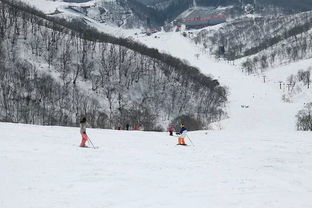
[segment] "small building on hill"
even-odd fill
[[[226,17],[227,17],[223,10],[217,8],[207,7],[194,7],[187,10],[178,16],[174,21],[176,25],[182,25],[182,24],[186,26],[186,29],[197,29],[212,25],[216,25],[221,23],[226,22]]]

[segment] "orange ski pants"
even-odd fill
[[[178,137],[178,144],[186,144],[185,141],[186,140],[182,137]]]

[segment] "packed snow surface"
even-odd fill
[[[312,146],[311,133],[301,132],[266,132],[255,134],[251,131],[238,133],[223,131],[206,131],[192,132],[188,134],[195,146],[187,140],[189,146],[176,146],[176,137],[171,137],[166,133],[88,129],[89,136],[98,149],[78,147],[80,140],[79,128],[48,127],[14,124],[0,123],[1,140],[0,162],[1,166],[0,177],[0,207],[7,208],[65,208],[124,208],[145,208],[174,207],[187,208],[191,207],[202,208],[212,207],[219,208],[262,208],[266,207],[275,208],[312,207],[312,176]]]

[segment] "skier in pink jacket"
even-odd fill
[[[169,125],[167,130],[168,130],[170,136],[173,136],[174,128],[175,127],[171,124]]]
[[[86,117],[83,117],[80,122],[80,132],[82,136],[82,140],[80,146],[81,147],[87,147],[86,144],[86,143],[88,139],[88,137],[86,133],[86,125],[87,125],[86,121]]]

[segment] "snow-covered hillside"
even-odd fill
[[[149,18],[151,26],[156,24],[152,16],[150,17],[148,13],[148,9],[145,5],[126,0],[119,1],[113,0],[103,0],[75,1],[64,1],[60,0],[56,1],[46,0],[18,0],[33,6],[38,9],[42,11],[46,14],[57,17],[61,17],[67,19],[79,19],[88,24],[93,26],[100,27],[107,31],[121,31],[117,28],[122,28],[127,29],[131,28],[133,29],[147,26],[146,18]]]
[[[0,1],[1,14],[0,23],[3,32],[0,41],[0,66],[2,78],[0,82],[0,121],[49,125],[78,126],[81,115],[85,115],[89,118],[91,127],[110,128],[116,128],[128,124],[132,126],[142,125],[145,130],[155,130],[166,129],[169,122],[179,123],[180,121],[173,122],[181,116],[186,116],[191,120],[196,118],[202,123],[193,129],[201,129],[213,121],[220,120],[224,114],[223,108],[227,98],[226,91],[217,81],[205,76],[195,68],[188,65],[177,58],[164,54],[128,39],[118,38],[91,30],[87,33],[84,29],[78,30],[75,23],[68,24],[51,19],[40,13],[41,17],[33,15],[36,11],[29,7],[24,9],[5,1]],[[9,24],[9,19],[14,22]]]
[[[46,13],[52,13],[56,11],[54,10],[61,10],[69,6],[79,6],[83,7],[94,6],[96,2],[100,1],[98,0],[92,0],[85,2],[80,3],[66,2],[60,0],[56,1],[46,0],[22,0],[22,1],[39,9]]]
[[[148,36],[131,31],[122,31],[127,36],[131,36],[136,40],[145,44],[150,47],[153,47],[179,58],[184,59],[191,65],[198,67],[202,72],[219,80],[221,84],[228,87],[230,94],[228,106],[229,119],[217,125],[217,128],[228,129],[235,129],[239,131],[247,129],[253,129],[259,131],[267,131],[268,129],[277,131],[296,128],[296,113],[303,107],[305,103],[310,102],[310,97],[311,93],[309,89],[304,89],[299,93],[289,92],[288,83],[289,76],[294,75],[301,69],[306,70],[311,64],[311,60],[304,60],[288,66],[280,66],[277,68],[268,68],[267,71],[253,75],[248,75],[241,69],[241,61],[236,61],[234,65],[225,61],[216,61],[210,50],[205,50],[201,44],[196,45],[194,41],[182,36],[180,33],[172,32],[166,33],[160,32],[152,36]],[[305,25],[305,19],[310,18],[310,12],[273,19],[269,17],[266,19],[261,18],[257,19],[250,18],[244,19],[241,23],[246,22],[246,25],[240,25],[246,34],[249,27],[253,29],[258,28],[260,32],[262,27],[271,30],[274,24],[287,23],[289,30],[294,27],[289,23],[296,22]],[[205,31],[223,31],[224,25],[207,28]],[[248,37],[255,42],[254,45],[261,44],[256,39],[266,35],[259,32],[259,37]],[[189,35],[195,37],[204,32],[201,31],[192,31]],[[239,21],[225,25],[231,28],[236,31],[234,26],[239,24]],[[114,30],[107,30],[99,25],[98,29],[105,32],[114,33]],[[281,34],[283,30],[281,25],[279,25],[276,34]],[[208,48],[217,47],[212,42],[208,42]],[[265,24],[268,18],[271,21],[272,25]],[[252,46],[251,41],[249,41],[245,48]],[[91,1],[83,4],[91,4],[97,2]],[[257,25],[257,21],[261,23],[261,28]]]
[[[289,131],[276,133],[266,132],[256,134],[252,131],[235,133],[222,131],[190,132],[189,136],[196,146],[176,146],[176,137],[171,137],[166,133],[103,130],[89,129],[89,135],[93,142],[99,149],[79,148],[80,136],[78,128],[51,127],[45,127],[16,124],[0,123],[1,141],[0,162],[1,166],[0,177],[0,207],[7,208],[39,208],[43,207],[64,208],[100,208],[104,207],[117,208],[125,207],[129,208],[148,207],[187,208],[191,207],[202,208],[212,207],[221,208],[261,208],[265,207],[274,208],[312,207],[311,197],[312,187],[311,177],[312,171],[311,160],[312,154],[311,150],[312,146],[311,133]]]
[[[223,46],[225,49],[224,57],[231,60],[242,59],[242,64],[246,71],[253,73],[265,70],[270,67],[275,67],[280,65],[294,62],[312,57],[311,46],[312,12],[309,11],[290,15],[282,15],[276,16],[270,15],[264,16],[250,15],[233,20],[226,23],[215,29],[208,28],[204,29],[197,33],[194,39],[195,42],[200,44],[208,51],[217,55],[220,55],[218,47]]]
[[[305,95],[299,99],[294,99],[291,103],[282,101],[283,95],[288,92],[285,86],[288,76],[297,73],[298,69],[305,69],[312,64],[312,60],[306,60],[292,65],[269,69],[261,74],[247,75],[241,68],[240,64],[236,65],[235,63],[216,59],[192,41],[179,33],[172,32],[170,33],[156,33],[157,38],[153,37],[138,37],[138,40],[143,42],[151,47],[155,47],[172,55],[180,58],[197,67],[205,74],[213,77],[219,80],[221,85],[229,87],[229,97],[228,108],[229,118],[214,128],[219,128],[229,130],[243,131],[250,130],[262,132],[269,131],[283,131],[291,129],[296,129],[296,114],[311,97],[311,91],[306,91]],[[282,88],[280,88],[280,81],[282,81]]]

